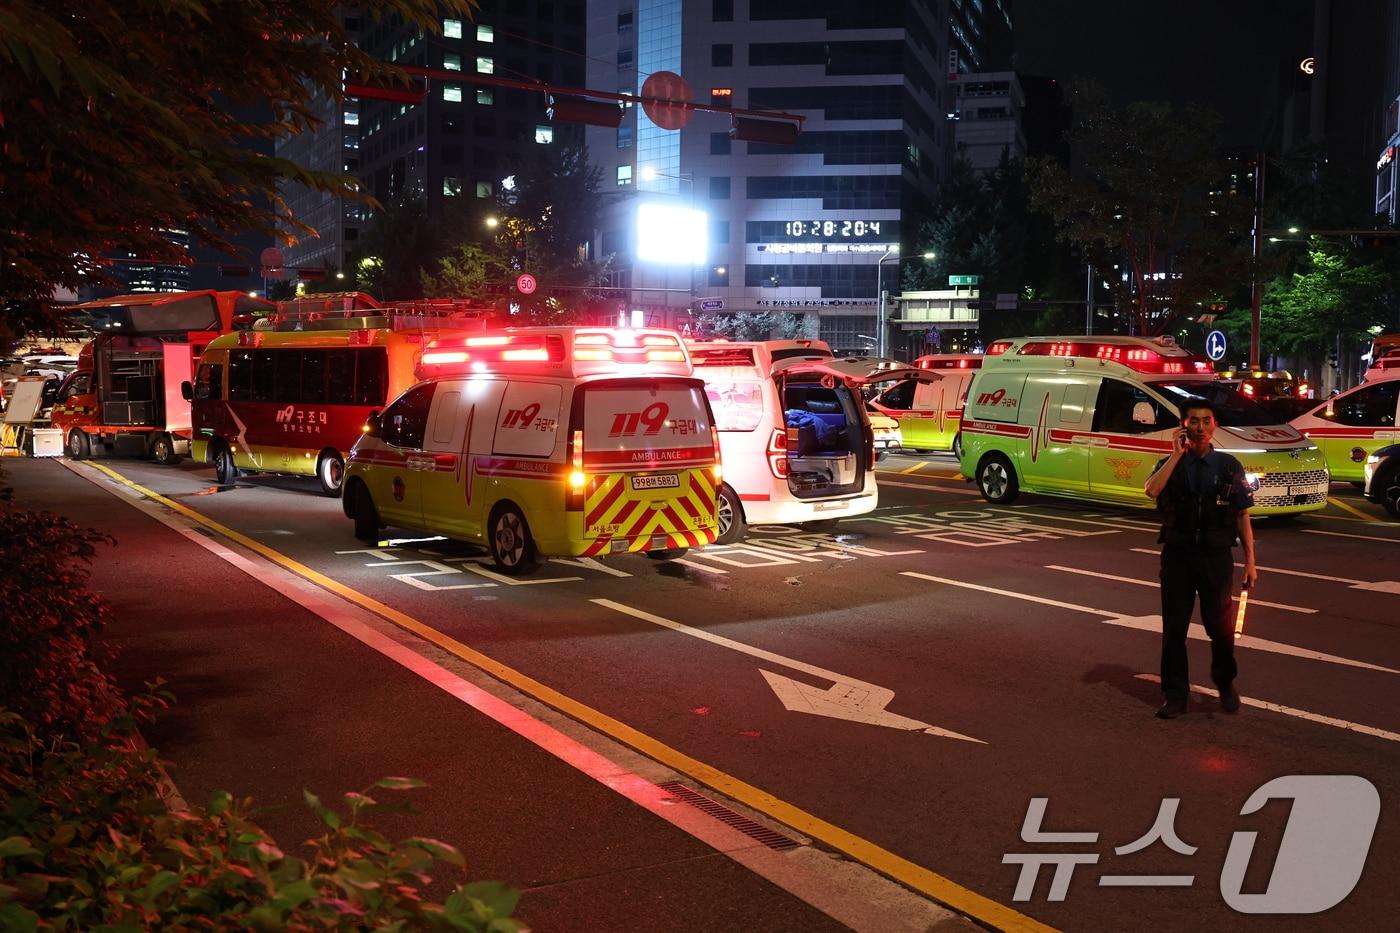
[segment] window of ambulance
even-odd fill
[[[1266,426],[1279,424],[1278,418],[1231,387],[1220,382],[1166,381],[1162,382],[1152,381],[1151,387],[1162,392],[1170,401],[1179,406],[1191,398],[1205,398],[1215,410],[1218,423],[1223,426],[1234,427],[1247,427]],[[1179,427],[1179,416],[1171,426]]]
[[[436,383],[424,383],[410,389],[393,402],[383,413],[380,420],[380,437],[386,444],[405,449],[421,449],[427,424]]]
[[[761,381],[747,380],[717,381],[706,380],[705,393],[713,412],[717,429],[721,432],[746,432],[755,430],[760,423],[763,412],[765,384]]]
[[[1400,379],[1362,387],[1339,397],[1316,412],[1317,416],[1341,425],[1365,427],[1395,427],[1397,399],[1400,394]]]
[[[1171,430],[1179,427],[1179,418],[1176,412],[1135,385],[1118,379],[1104,378],[1101,384],[1096,404],[1092,429],[1095,432],[1129,434],[1151,433],[1162,430]]]
[[[674,379],[589,384],[582,388],[584,469],[591,470],[647,470],[711,465],[716,457],[711,434],[712,415],[700,380]]]
[[[896,410],[905,411],[912,409],[914,402],[915,391],[917,383],[912,380],[905,380],[883,391],[871,400],[885,408]]]

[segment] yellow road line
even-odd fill
[[[801,832],[845,853],[860,862],[981,923],[1000,931],[1054,933],[1054,929],[782,800],[757,787],[710,766],[481,653],[431,627],[214,520],[129,479],[100,463],[89,464],[122,484],[237,543],[333,593],[434,644],[526,694],[557,709],[604,734]]]
[[[899,470],[899,473],[907,475],[920,471],[923,467],[927,465],[927,461],[920,461],[907,468]]]
[[[1335,497],[1328,497],[1327,501],[1331,504],[1358,517],[1363,520],[1371,522],[1379,521],[1380,520]]]

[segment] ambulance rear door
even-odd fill
[[[1172,434],[1180,425],[1179,414],[1174,408],[1133,382],[1111,377],[1103,377],[1095,402],[1089,462],[1090,493],[1095,498],[1140,505],[1147,502],[1144,490],[1145,483],[1159,461],[1171,452]]]

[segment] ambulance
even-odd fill
[[[374,541],[389,524],[487,547],[498,570],[511,575],[532,572],[543,558],[642,553],[665,560],[716,540],[716,491],[721,478],[719,441],[704,388],[677,333],[661,330],[576,327],[522,327],[437,338],[425,347],[418,369],[421,380],[365,421],[364,434],[349,451],[342,507],[361,541]]]
[[[1220,423],[1213,444],[1240,460],[1255,491],[1252,514],[1279,515],[1313,511],[1324,508],[1330,476],[1319,448],[1289,425],[1272,423],[1259,406],[1216,379],[1210,363],[1181,349],[1168,338],[1107,337],[1033,337],[993,342],[969,390],[963,422],[962,472],[976,483],[985,500],[1009,504],[1021,490],[1129,506],[1152,507],[1142,488],[1159,461],[1170,454],[1182,403],[1194,397],[1211,401]]]
[[[936,380],[908,380],[899,382],[877,395],[871,402],[878,410],[898,421],[904,447],[918,451],[951,451],[955,457],[961,458],[962,444],[960,433],[962,414],[967,391],[973,376],[982,367],[982,354],[937,354],[918,357],[914,362],[914,367],[936,374]]]
[[[690,355],[714,411],[726,478],[719,491],[719,543],[738,541],[750,524],[787,524],[853,516],[870,512],[879,504],[874,471],[878,451],[862,391],[884,382],[920,378],[922,372],[894,361],[863,357],[835,359],[826,342],[811,340],[689,342]]]
[[[1372,366],[1362,384],[1329,399],[1291,421],[1291,425],[1322,448],[1332,479],[1364,485],[1367,458],[1381,448],[1400,441],[1400,428],[1397,424],[1397,406],[1400,402],[1400,367]]]

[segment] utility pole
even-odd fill
[[[1092,335],[1093,331],[1094,300],[1093,293],[1093,287],[1094,267],[1090,263],[1087,267],[1086,284],[1086,296],[1085,303],[1086,307],[1085,322],[1085,336]]]
[[[1251,370],[1260,369],[1261,284],[1261,255],[1263,236],[1263,205],[1265,189],[1264,178],[1267,160],[1262,148],[1258,153],[1255,164],[1255,190],[1252,238],[1251,285],[1251,325],[1249,363]]]

